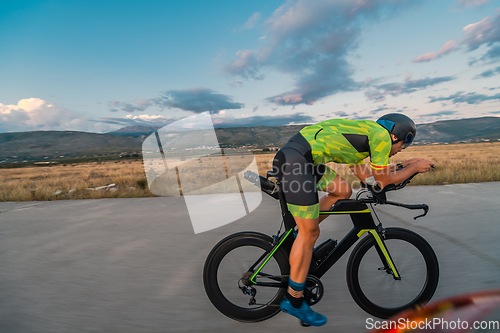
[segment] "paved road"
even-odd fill
[[[275,200],[266,197],[258,209],[239,221],[202,234],[194,234],[182,198],[138,198],[42,202],[0,203],[0,332],[253,332],[302,331],[296,320],[282,313],[263,323],[245,324],[227,319],[215,310],[205,295],[202,284],[202,268],[206,255],[214,244],[226,235],[243,230],[254,230],[272,234],[278,229],[280,215]],[[385,226],[403,226],[418,232],[428,240],[434,248],[440,261],[441,279],[434,300],[461,293],[500,287],[500,183],[413,187],[392,194],[389,199],[411,203],[427,203],[432,207],[428,217],[413,221],[414,212],[394,207],[385,207],[378,209]],[[345,283],[345,258],[322,278],[326,290],[325,297],[315,308],[329,317],[327,325],[314,332],[364,332],[367,315],[352,301]],[[323,222],[321,239],[340,237],[351,227],[348,217],[339,216]]]

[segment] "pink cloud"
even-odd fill
[[[413,75],[411,72],[407,72],[405,76],[404,81],[406,81],[410,79]]]
[[[436,55],[435,52],[431,52],[420,56],[412,60],[412,62],[425,62],[430,61],[434,59]]]
[[[289,103],[297,103],[301,101],[302,101],[302,96],[298,94],[290,94],[284,96],[275,98],[275,102],[278,103],[282,102]]]
[[[371,77],[367,77],[364,82],[364,85],[366,85],[370,83],[372,79]]]
[[[427,62],[446,54],[450,52],[456,47],[458,43],[457,42],[453,40],[449,40],[444,44],[438,52],[433,52],[427,53],[416,58],[411,61],[415,63],[418,62]]]
[[[458,43],[457,42],[453,40],[448,40],[443,46],[437,53],[436,56],[438,56],[443,55],[452,51]]]
[[[248,78],[261,79],[264,77],[257,75],[256,66],[259,62],[256,55],[253,51],[249,50],[241,50],[236,53],[238,59],[229,64],[224,66],[224,70],[227,74],[236,75],[240,75],[241,77]]]

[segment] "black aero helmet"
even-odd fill
[[[413,141],[416,135],[416,126],[412,119],[407,116],[403,114],[394,113],[390,113],[383,116],[376,121],[379,124],[385,128],[390,132],[388,133],[394,134],[398,140],[392,143],[396,143],[403,140],[403,149],[407,148]]]

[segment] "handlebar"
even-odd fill
[[[424,213],[413,218],[416,219],[424,216],[428,214],[429,209],[428,205],[424,204],[412,205],[388,201],[386,195],[387,192],[401,189],[405,187],[418,173],[416,173],[411,176],[402,182],[398,184],[390,184],[386,186],[382,189],[377,185],[374,186],[361,182],[362,186],[368,189],[372,193],[373,197],[365,199],[361,199],[362,202],[368,203],[372,203],[385,204],[397,206],[405,208],[412,210],[423,209]]]
[[[398,203],[396,202],[386,201],[385,204],[387,204],[401,207],[406,208],[412,210],[424,209],[424,213],[413,218],[416,220],[416,219],[424,216],[428,214],[429,209],[428,205],[424,204],[420,204],[414,205]]]
[[[276,190],[276,184],[265,178],[249,170],[247,170],[244,174],[244,178],[256,186],[261,188],[262,191],[276,199],[279,199],[279,195],[277,191]]]

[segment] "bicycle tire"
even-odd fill
[[[272,247],[272,238],[264,234],[249,232],[243,232],[229,236],[218,243],[211,251],[205,263],[203,274],[204,287],[208,297],[214,306],[222,313],[232,319],[244,322],[255,322],[268,319],[280,312],[279,304],[285,295],[286,288],[253,286],[257,293],[255,297],[258,303],[254,305],[247,304],[251,296],[245,294],[238,288],[238,283],[243,274],[266,252],[271,251]],[[289,267],[288,257],[282,249],[278,249],[266,264],[262,272],[268,274],[276,276],[281,275],[280,282],[288,281]],[[236,263],[226,262],[231,259],[235,259]],[[266,279],[260,276],[258,280]]]
[[[374,316],[387,319],[403,310],[427,303],[433,296],[439,282],[439,266],[436,255],[427,241],[415,232],[401,228],[386,228],[385,233],[385,238],[384,242],[397,269],[401,276],[401,280],[394,280],[393,275],[380,268],[381,262],[376,250],[377,243],[374,237],[370,234],[360,241],[349,257],[347,268],[347,282],[349,290],[354,300],[365,311]],[[415,273],[412,274],[411,269],[416,269]],[[404,259],[409,254],[410,258]]]

